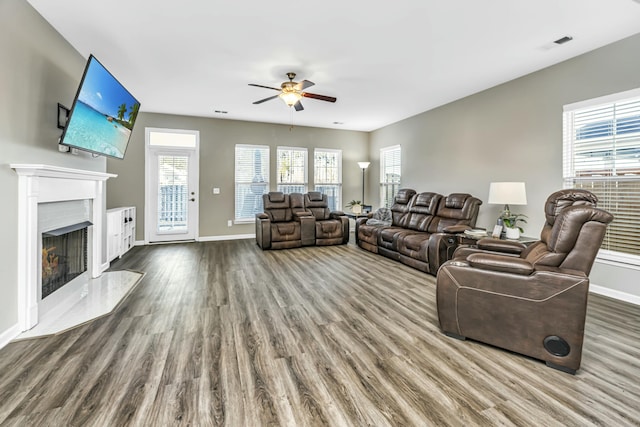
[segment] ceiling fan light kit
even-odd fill
[[[300,101],[304,97],[330,102],[336,102],[337,98],[333,97],[305,92],[302,91],[316,83],[306,80],[299,82],[292,81],[297,74],[290,72],[286,75],[290,80],[282,83],[280,89],[273,87],[255,84],[248,84],[251,86],[259,87],[279,91],[280,94],[272,96],[253,102],[253,104],[260,104],[262,103],[278,97],[282,99],[288,107],[294,107],[296,111],[300,111],[304,109]]]
[[[302,97],[302,95],[296,91],[289,91],[287,92],[283,91],[279,96],[285,103],[286,104],[290,107],[294,106]]]

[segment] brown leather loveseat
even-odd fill
[[[611,214],[596,207],[597,197],[586,190],[561,190],[550,195],[545,204],[546,221],[539,241],[527,247],[516,242],[508,242],[492,239],[481,239],[475,247],[461,247],[457,249],[452,260],[443,265],[437,274],[437,308],[441,329],[446,334],[460,339],[469,338],[543,360],[551,367],[573,374],[580,367],[589,284],[589,274],[604,236],[607,225],[614,218]]]
[[[314,245],[323,245],[346,244],[349,239],[349,225],[348,218],[341,212],[329,212],[327,196],[317,192],[285,194],[281,192],[270,192],[263,195],[264,212],[256,215],[256,240],[259,247],[263,249],[283,249]]]
[[[435,275],[441,264],[448,259],[456,246],[456,234],[472,228],[475,224],[482,201],[468,194],[456,193],[445,196],[431,192],[416,193],[413,189],[400,189],[394,200],[394,204],[390,209],[392,213],[392,224],[388,226],[373,225],[367,224],[368,218],[360,218],[356,223],[356,242],[362,248],[388,257],[425,272]]]

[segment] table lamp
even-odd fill
[[[504,209],[499,219],[512,217],[509,205],[527,205],[525,182],[492,182],[490,185],[488,200],[488,204],[500,204],[504,205]]]

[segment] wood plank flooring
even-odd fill
[[[590,296],[582,368],[575,377],[548,368],[541,362],[475,342],[454,340],[439,333],[433,277],[351,245],[262,252],[252,240],[233,241],[136,247],[111,268],[146,271],[144,279],[114,313],[60,335],[11,343],[0,351],[0,426],[441,426],[510,425],[581,426],[596,425],[617,426],[640,425],[640,307],[594,295]]]

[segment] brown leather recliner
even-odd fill
[[[589,274],[608,225],[614,219],[611,214],[595,207],[598,198],[587,190],[559,190],[548,197],[545,206],[546,221],[539,241],[525,248],[516,242],[510,243],[493,239],[484,239],[478,242],[478,248],[459,248],[451,261],[446,262],[440,269],[437,276],[437,308],[441,329],[446,334],[460,339],[469,338],[543,360],[551,367],[573,374],[580,367],[589,284]]]
[[[314,226],[315,220],[311,213],[305,211],[303,197],[300,193],[286,194],[279,192],[271,192],[263,195],[264,213],[256,214],[256,242],[263,249],[280,249],[300,247],[304,245],[311,245],[315,243]]]
[[[314,216],[315,220],[315,245],[327,245],[346,244],[349,240],[349,219],[340,211],[329,212],[327,195],[319,192],[309,192],[304,195],[304,208]]]

